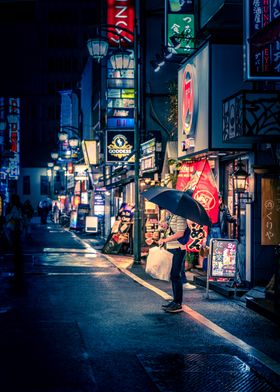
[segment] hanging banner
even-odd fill
[[[205,209],[212,223],[218,223],[219,206],[219,202],[218,191],[213,173],[210,166],[208,161],[206,159],[203,170],[200,176],[199,180],[196,185],[195,190],[192,196],[195,200],[199,201]]]
[[[177,181],[176,185],[176,189],[179,190],[183,191],[190,190],[194,191],[196,185],[199,179],[203,169],[205,162],[205,160],[199,160],[201,161],[189,162],[185,162],[183,163],[179,172]]]
[[[192,191],[192,197],[203,205],[210,218],[212,223],[216,223],[218,220],[218,211],[219,207],[218,198],[218,191],[212,171],[208,161],[205,159],[200,161],[183,163],[177,179],[176,189],[184,191]],[[194,222],[191,226],[191,232],[189,241],[186,246],[187,251],[192,252],[199,252],[201,246],[204,238],[206,238],[208,234],[208,230],[206,226],[199,225]]]
[[[201,161],[189,162],[184,162],[181,167],[178,177],[176,185],[176,189],[183,191],[187,191],[188,190],[194,192],[196,186],[202,173],[205,164],[205,160],[199,160]],[[199,252],[203,239],[207,234],[207,227],[202,227],[204,226],[194,223],[193,223],[190,228],[191,229],[190,238],[187,244],[186,243],[186,248],[188,252]]]

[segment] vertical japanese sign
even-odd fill
[[[166,16],[166,29],[165,33],[166,39],[165,38],[166,43],[171,49],[172,53],[182,54],[186,54],[190,52],[194,47],[194,0],[166,0],[165,4]]]
[[[135,16],[134,1],[132,0],[107,0],[107,24],[113,26],[108,34],[109,45],[119,47],[120,41],[123,46],[132,46],[134,41],[134,35],[133,37],[134,27],[134,20]],[[126,31],[126,30],[130,30],[131,34]]]
[[[9,168],[10,170],[9,177],[14,179],[18,179],[20,170],[19,171],[20,157],[20,102],[20,98],[9,98],[8,101],[8,115],[7,115],[9,131],[9,139],[11,147],[11,150],[14,154],[13,158],[9,158]]]
[[[246,50],[246,76],[248,80],[253,79],[270,79],[278,80],[280,77],[280,45],[279,28],[280,6],[280,0],[245,0],[245,30],[244,42]],[[276,20],[278,17],[278,23]]]
[[[261,213],[261,245],[278,245],[280,242],[280,224],[279,226],[280,218],[280,180],[276,178],[263,178],[261,183],[262,187],[261,208],[262,206]]]

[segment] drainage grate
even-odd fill
[[[269,385],[265,380],[250,370],[249,366],[238,358],[227,354],[188,354],[184,355],[178,354],[163,354],[155,356],[149,355],[139,354],[138,358],[145,370],[161,392],[245,392],[272,392],[276,390]]]

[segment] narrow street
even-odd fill
[[[142,265],[131,266],[131,257],[107,256],[100,254],[98,243],[93,236],[82,237],[49,223],[43,226],[38,224],[32,227],[32,239],[24,243],[25,277],[25,290],[21,293],[15,293],[11,284],[12,258],[11,250],[4,248],[1,253],[0,348],[1,355],[0,392],[25,392],[136,391],[160,391],[165,392],[194,391],[277,391],[280,387],[280,331],[277,325],[248,309],[241,302],[225,298],[214,292],[210,291],[210,299],[205,299],[205,289],[201,287],[184,288],[184,312],[177,314],[168,314],[161,311],[161,306],[171,295],[171,286],[169,282],[157,281],[146,275]]]

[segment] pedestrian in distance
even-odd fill
[[[30,200],[26,200],[23,204],[22,206],[22,210],[24,227],[25,237],[28,239],[32,238],[31,237],[31,220],[34,214],[34,210],[31,204]]]
[[[59,223],[60,212],[59,208],[57,204],[57,202],[55,202],[55,203],[52,210],[53,218],[54,223],[57,224]]]
[[[6,229],[7,235],[10,245],[13,250],[14,276],[14,282],[17,289],[21,289],[23,286],[23,274],[24,270],[23,265],[23,256],[22,251],[21,236],[23,231],[24,223],[21,204],[19,196],[17,194],[13,194],[10,199],[10,203],[6,211]]]
[[[41,224],[46,224],[47,222],[47,218],[49,213],[51,209],[51,205],[45,200],[41,200],[38,207],[38,213],[41,219]]]
[[[165,238],[161,238],[158,243],[161,246],[165,245],[168,251],[173,254],[171,272],[170,277],[172,284],[173,299],[170,303],[162,305],[162,308],[165,312],[172,313],[182,312],[183,288],[182,273],[185,254],[186,252],[185,245],[183,245],[177,240],[183,237],[186,233],[185,231],[188,226],[188,221],[184,218],[176,215],[172,215],[169,224],[169,234]],[[188,230],[188,235],[190,234],[190,230]]]

